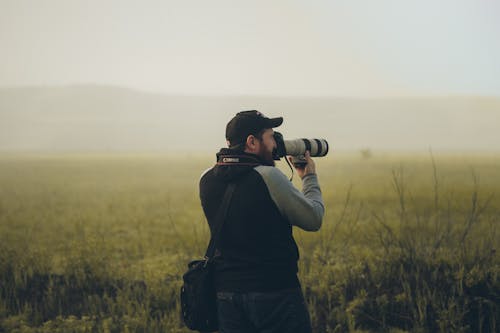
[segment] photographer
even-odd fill
[[[217,164],[203,174],[200,180],[200,197],[202,206],[212,232],[214,228],[214,220],[229,183],[236,184],[220,236],[220,245],[216,252],[214,277],[217,293],[217,301],[220,332],[296,332],[311,332],[310,318],[297,276],[299,253],[292,232],[292,225],[308,231],[320,230],[324,213],[324,206],[313,160],[306,151],[306,166],[295,168],[302,180],[303,192],[299,191],[275,165],[272,151],[277,148],[272,129],[282,124],[283,118],[267,118],[256,110],[239,112],[226,126],[226,137],[229,147],[221,149],[217,155]]]

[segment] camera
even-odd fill
[[[284,140],[283,135],[278,132],[274,132],[274,138],[278,147],[273,152],[273,158],[277,160],[288,155],[292,156],[292,162],[295,167],[304,167],[307,163],[304,155],[306,151],[310,151],[310,157],[322,157],[328,154],[329,148],[328,142],[323,139],[306,139],[304,138],[288,140]]]

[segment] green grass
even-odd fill
[[[199,202],[197,185],[200,174],[214,163],[214,157],[207,155],[23,155],[2,155],[0,160],[0,332],[188,332],[179,318],[178,292],[187,262],[203,254],[210,237]],[[379,331],[384,332],[495,332],[500,327],[499,236],[500,208],[500,157],[493,155],[436,155],[388,154],[365,158],[357,154],[333,154],[316,162],[327,210],[322,229],[317,234],[294,230],[301,252],[299,274],[309,306],[315,332]],[[286,174],[291,174],[286,165],[279,165]]]

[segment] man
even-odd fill
[[[217,293],[218,314],[221,333],[252,332],[292,332],[296,333],[311,332],[310,318],[297,276],[298,249],[292,234],[292,225],[308,231],[319,231],[324,213],[324,206],[315,170],[315,165],[307,151],[306,155],[307,165],[296,170],[302,180],[303,192],[298,191],[282,172],[274,166],[273,151],[276,147],[272,129],[281,125],[284,118],[268,118],[256,110],[240,112],[226,125],[226,137],[229,147],[221,149],[217,155],[217,164],[203,174],[200,180],[200,200],[212,232],[216,215],[228,184],[236,184],[220,237],[220,243],[215,260],[215,282]]]

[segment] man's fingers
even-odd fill
[[[305,154],[305,157],[308,162],[308,163],[312,160],[310,155],[310,151],[308,149]]]

